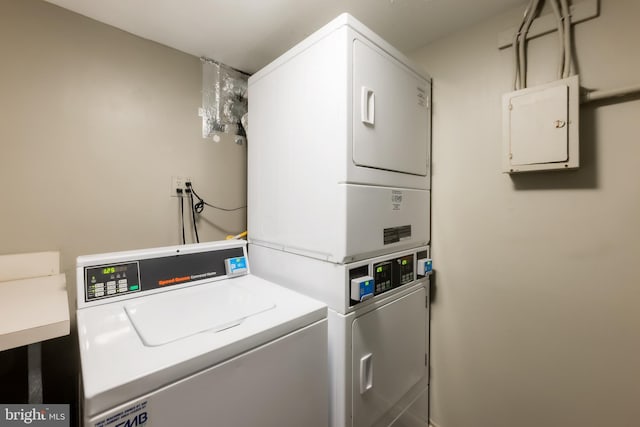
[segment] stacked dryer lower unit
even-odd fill
[[[248,225],[253,273],[325,302],[329,306],[330,426],[428,426],[428,356],[429,282],[420,266],[429,256],[430,226],[430,79],[391,46],[349,15],[343,14],[249,78],[248,193]]]
[[[331,426],[426,426],[428,422],[428,320],[429,316],[428,279],[419,275],[406,278],[407,283],[354,306],[348,306],[350,299],[346,291],[351,277],[360,274],[376,276],[375,272],[382,266],[402,267],[402,261],[408,261],[413,271],[417,257],[427,257],[428,250],[424,247],[347,264],[336,264],[253,244],[250,248],[253,272],[323,301],[335,300],[328,312],[328,318]]]

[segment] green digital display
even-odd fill
[[[126,273],[127,269],[127,265],[117,265],[113,266],[109,266],[101,268],[101,271],[103,275],[109,275],[117,273]]]

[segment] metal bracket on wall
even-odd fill
[[[584,0],[570,5],[571,23],[574,24],[594,18],[599,15],[599,7],[598,0]],[[534,19],[526,39],[529,39],[556,31],[556,22],[552,12]],[[509,47],[513,44],[514,37],[517,27],[513,27],[501,32],[498,37],[498,49]]]

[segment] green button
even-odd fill
[[[129,287],[129,289],[130,291],[134,291],[139,289],[139,285],[133,285]]]

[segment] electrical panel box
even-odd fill
[[[510,173],[545,170],[574,169],[579,167],[579,84],[578,75],[542,85],[508,93],[503,96],[503,172]]]

